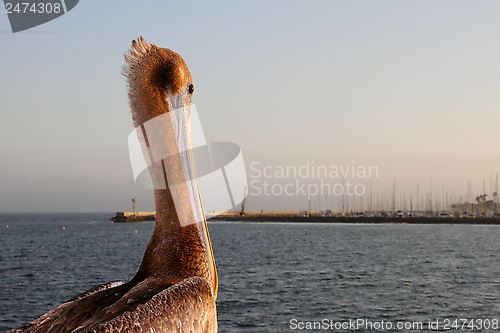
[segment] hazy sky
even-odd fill
[[[484,179],[489,194],[490,180],[500,168],[499,140],[500,106],[500,2],[496,1],[272,1],[224,2],[96,1],[86,0],[60,18],[22,33],[11,34],[6,13],[0,13],[0,113],[0,212],[111,212],[130,209],[130,198],[137,196],[139,210],[153,210],[152,194],[134,183],[128,156],[127,137],[133,127],[128,104],[125,79],[120,74],[124,53],[134,38],[143,35],[149,42],[180,52],[190,68],[196,87],[194,99],[208,140],[234,142],[241,146],[250,181],[258,174],[248,167],[256,161],[259,169],[314,164],[328,167],[377,166],[378,177],[357,179],[378,194],[391,190],[395,178],[398,193],[415,192],[418,183],[421,193],[428,191],[431,178],[435,190],[465,195],[469,179],[474,193],[481,193]],[[303,197],[249,196],[248,209],[299,209]],[[272,184],[288,184],[296,179],[267,179]],[[340,179],[326,179],[333,183]]]

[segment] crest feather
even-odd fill
[[[131,69],[139,63],[144,55],[148,53],[152,49],[152,45],[145,40],[141,35],[137,40],[133,40],[130,48],[124,55],[125,60],[126,64],[122,69],[122,74],[127,77],[129,76]]]

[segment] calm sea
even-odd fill
[[[314,331],[302,328],[310,327],[323,332],[443,331],[447,327],[458,332],[467,321],[463,331],[474,332],[498,331],[500,315],[500,226],[418,225],[390,224],[385,225],[233,223],[209,223],[209,228],[220,278],[218,302],[219,332],[289,332]],[[16,214],[0,216],[0,332],[20,325],[44,313],[49,309],[95,285],[118,279],[127,280],[136,272],[155,223],[115,224],[108,221],[110,214]]]

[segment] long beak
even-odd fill
[[[196,178],[196,173],[192,149],[192,144],[191,140],[192,136],[190,123],[191,117],[191,101],[186,98],[187,93],[184,88],[177,96],[169,96],[169,103],[171,108],[169,113],[171,118],[175,136],[179,151],[184,175],[184,185],[177,182],[169,182],[174,186],[169,186],[172,192],[178,192],[177,188],[186,186],[189,197],[189,205],[178,195],[173,196],[176,208],[181,205],[184,207],[191,206],[194,219],[198,224],[199,231],[205,248],[212,285],[212,290],[215,297],[217,296],[218,286],[218,279],[214,256],[209,234],[201,196]]]
[[[192,109],[190,97],[186,98],[186,92],[181,91],[177,96],[168,96],[169,111],[149,120],[136,130],[138,140],[155,189],[167,189],[167,185],[175,205],[175,209],[181,228],[196,223],[206,252],[207,264],[211,281],[213,295],[217,296],[218,284],[218,279],[213,252],[202,202],[195,171],[192,150],[190,118]]]

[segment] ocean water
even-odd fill
[[[388,224],[384,225],[234,223],[212,222],[209,227],[219,274],[218,319],[220,332],[297,332],[310,331],[333,332],[422,332],[451,330],[473,332],[499,331],[500,310],[500,226],[422,225]],[[112,214],[14,214],[0,216],[0,332],[24,324],[64,301],[98,284],[118,279],[127,280],[136,272],[155,223],[115,224],[107,220]]]

